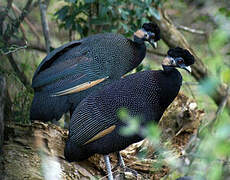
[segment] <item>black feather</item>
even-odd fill
[[[181,57],[183,58],[186,66],[188,66],[194,64],[195,60],[194,56],[187,50],[185,49],[179,48],[181,47],[175,47],[177,48],[172,48],[166,53],[171,57],[175,57],[173,58]]]
[[[160,29],[157,24],[153,23],[144,23],[142,26],[142,28],[146,30],[147,31],[149,31],[155,33],[155,39],[154,37],[155,41],[161,40],[160,39]]]

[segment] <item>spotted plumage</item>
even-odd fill
[[[152,23],[146,23],[141,30],[144,33],[143,37],[138,37],[134,35],[134,41],[128,39],[121,35],[117,34],[109,33],[93,35],[78,41],[74,41],[60,47],[51,52],[41,63],[35,72],[32,83],[35,93],[31,107],[30,118],[33,120],[41,120],[46,121],[54,119],[59,120],[62,114],[70,110],[72,112],[81,101],[84,98],[90,93],[111,82],[119,78],[139,65],[145,56],[146,48],[144,41],[148,41],[152,44],[160,39],[160,32],[158,26]]]
[[[188,65],[194,64],[194,57],[184,49],[180,48],[175,48],[168,51],[168,56],[163,63],[164,70],[139,72],[125,77],[105,86],[96,92],[91,94],[80,103],[78,107],[74,110],[69,129],[69,135],[65,149],[65,156],[68,161],[80,161],[85,159],[96,153],[107,155],[108,153],[119,151],[125,148],[131,144],[139,141],[144,138],[141,131],[149,122],[158,122],[166,109],[178,94],[182,83],[182,77],[179,71],[174,67],[177,67],[189,70]],[[128,125],[121,120],[118,115],[119,108],[126,108],[131,116],[138,116],[140,120],[140,127],[133,135],[125,136],[120,133],[120,129]],[[93,138],[99,133],[105,130],[113,126],[116,128],[111,129],[110,132],[101,137],[89,142]],[[177,53],[181,53],[180,57]]]

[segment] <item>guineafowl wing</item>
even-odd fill
[[[69,46],[65,45],[59,48],[46,57],[36,71],[33,79],[32,86],[37,91],[49,92],[49,94],[58,95],[62,95],[81,91],[89,88],[103,81],[108,78],[108,71],[104,71],[101,63],[93,59],[93,57],[87,56],[88,51],[88,47],[85,45],[81,45],[81,41],[75,41],[75,43],[69,43]]]
[[[52,51],[45,57],[36,70],[34,74],[33,80],[34,82],[34,80],[39,73],[48,68],[49,68],[56,59],[67,51],[71,48],[72,48],[81,44],[82,40],[77,40],[79,41],[73,41],[61,46],[62,47],[57,48]]]
[[[96,105],[100,100],[98,100],[91,96],[93,98],[87,98],[87,100],[83,100],[80,105],[76,108],[72,116],[70,124],[69,135],[69,140],[73,143],[78,146],[81,146],[98,139],[110,133],[115,129],[117,121],[116,115],[112,115],[111,113],[101,112],[102,108]],[[112,113],[116,113],[115,111]]]

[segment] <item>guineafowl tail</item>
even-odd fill
[[[49,95],[51,94],[46,94],[39,92],[35,92],[30,111],[30,118],[32,121],[35,120],[39,120],[45,122],[55,120],[59,120],[64,113],[68,111],[71,105],[68,101],[68,97],[67,96],[63,96],[57,97]]]
[[[92,151],[88,151],[88,148],[85,146],[80,146],[80,147],[77,145],[68,140],[67,140],[64,152],[65,159],[70,162],[77,161],[82,161],[88,158],[94,154],[94,152]]]

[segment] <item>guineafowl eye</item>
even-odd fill
[[[180,64],[184,63],[184,60],[181,58],[177,60],[177,63]]]
[[[164,59],[162,65],[165,71],[166,72],[170,71],[172,68],[177,67],[183,69],[184,69],[189,72],[191,72],[191,69],[189,65],[193,64],[195,60],[194,57],[188,50],[180,48],[180,47],[170,49],[167,53],[169,55]]]

